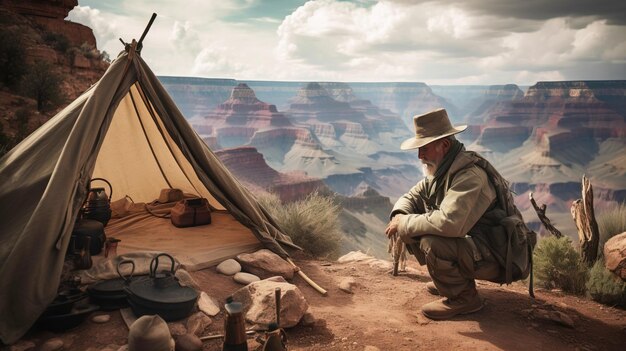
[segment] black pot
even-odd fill
[[[106,237],[104,230],[104,225],[99,221],[91,219],[81,219],[75,224],[72,232],[68,250],[74,250],[74,252],[68,252],[73,254],[78,252],[83,249],[84,237],[90,237],[89,251],[91,255],[98,255],[102,251]]]
[[[43,328],[55,332],[61,332],[75,327],[81,324],[87,317],[91,313],[99,309],[99,306],[91,304],[81,303],[76,303],[68,313],[56,315],[43,315],[38,321],[38,325]]]
[[[143,279],[130,282],[124,288],[127,295],[127,300],[133,311],[138,316],[149,314],[157,314],[167,321],[171,321],[181,319],[190,315],[197,300],[198,294],[195,290],[189,287],[183,287],[179,284],[174,275],[174,260],[169,254],[159,254],[152,259],[150,266],[150,277],[147,279]],[[163,273],[156,273],[158,265],[158,259],[162,256],[167,256],[171,261],[171,271]]]
[[[70,289],[61,291],[55,298],[47,307],[42,316],[58,315],[70,313],[74,305],[87,297],[87,294],[78,289]]]
[[[121,260],[117,266],[117,271],[120,278],[101,281],[93,284],[87,288],[91,302],[100,306],[101,309],[108,311],[128,307],[126,295],[124,288],[130,282],[142,279],[147,279],[147,275],[137,276],[133,276],[135,266],[133,260]],[[125,264],[131,264],[132,268],[131,273],[127,276],[123,276],[120,271],[120,267]]]

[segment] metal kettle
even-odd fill
[[[94,178],[89,183],[87,199],[83,211],[83,218],[92,219],[99,221],[106,226],[111,217],[111,213],[110,200],[112,196],[112,185],[105,178]],[[109,190],[109,194],[107,195],[103,187],[91,188],[91,183],[95,181],[102,181],[108,184]]]

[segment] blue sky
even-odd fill
[[[113,58],[122,48],[118,38],[129,41],[140,36],[152,12],[159,14],[144,43],[143,57],[157,74],[251,80],[341,81],[416,81],[431,84],[530,84],[542,80],[626,79],[626,0],[441,0],[437,1],[405,0],[315,0],[307,1],[285,0],[142,0],[122,1],[79,0],[79,6],[70,12],[69,19],[93,28],[99,50],[106,50]]]

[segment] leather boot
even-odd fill
[[[482,299],[475,290],[460,295],[460,296],[453,298],[445,298],[426,304],[422,307],[422,314],[427,317],[434,320],[442,320],[449,319],[457,315],[473,313],[478,311],[484,307],[484,304]]]
[[[439,296],[440,295],[438,290],[434,283],[433,282],[430,282],[426,283],[426,288],[427,292],[433,295]]]

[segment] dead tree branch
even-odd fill
[[[599,241],[599,232],[597,223],[595,217],[593,205],[593,193],[591,183],[587,177],[583,174],[582,181],[582,198],[575,201],[572,205],[571,212],[577,227],[579,238],[582,260],[590,266],[596,261]]]
[[[540,208],[533,197],[532,191],[529,195],[530,201],[534,208],[536,212],[538,217],[545,228],[553,235],[558,238],[560,238],[564,235],[556,228],[552,225],[550,219],[546,215],[546,211],[547,207],[544,203]]]

